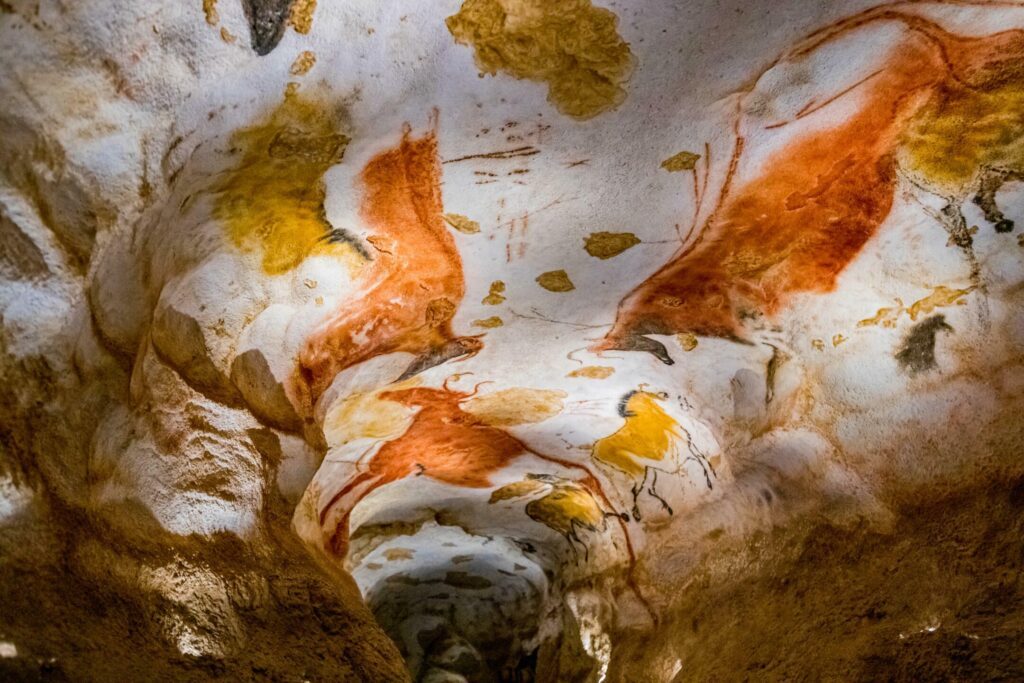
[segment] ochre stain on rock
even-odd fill
[[[407,128],[397,147],[380,152],[369,161],[360,176],[363,194],[360,214],[367,228],[387,246],[361,273],[359,294],[350,298],[308,338],[299,354],[300,371],[296,385],[296,399],[307,413],[338,372],[372,357],[401,351],[413,354],[427,366],[480,349],[478,338],[455,338],[450,320],[466,291],[460,255],[441,217],[440,169],[435,136],[432,132],[416,139]]]
[[[240,250],[260,253],[263,271],[270,276],[289,272],[310,255],[329,255],[342,258],[354,266],[365,260],[357,248],[347,241],[345,234],[334,229],[324,214],[325,187],[322,174],[341,160],[350,137],[338,131],[340,117],[329,107],[297,96],[288,98],[263,122],[233,133],[230,141],[242,154],[234,167],[219,176],[213,187],[214,199],[213,216],[224,223],[229,240]]]
[[[548,99],[561,113],[580,119],[587,119],[618,106],[626,96],[624,85],[632,71],[635,62],[628,45],[616,31],[617,16],[609,10],[595,6],[588,0],[466,0],[458,13],[445,20],[457,43],[472,45],[477,66],[482,72],[492,75],[500,71],[517,78],[546,82],[549,89]]]
[[[678,341],[683,350],[688,352],[694,350],[698,345],[698,339],[693,333],[687,332],[676,335]]]
[[[298,34],[307,34],[312,30],[313,16],[317,4],[317,0],[292,0],[291,9],[288,22]]]
[[[701,158],[699,154],[686,151],[682,151],[665,160],[661,164],[661,168],[671,172],[691,171],[695,168],[697,161]]]
[[[498,305],[504,302],[506,298],[503,294],[506,288],[505,282],[499,280],[492,282],[489,288],[489,292],[487,296],[483,298],[482,303],[486,305]]]
[[[494,426],[510,426],[540,422],[559,414],[563,409],[563,401],[568,395],[560,390],[548,390],[517,387],[495,392],[466,401],[464,410],[486,424]]]
[[[215,26],[219,21],[219,14],[216,8],[217,0],[203,0],[202,6],[206,22],[211,26]]]
[[[497,316],[491,316],[487,318],[474,320],[471,324],[475,327],[490,329],[497,328],[503,326],[503,320]]]
[[[889,328],[895,327],[901,315],[906,312],[912,321],[916,321],[919,315],[932,313],[938,308],[967,304],[962,299],[976,288],[972,286],[961,289],[951,288],[943,285],[934,288],[932,293],[914,302],[908,307],[904,306],[902,300],[897,298],[895,307],[885,307],[878,309],[876,315],[870,318],[859,321],[857,327],[879,326]]]
[[[667,363],[672,362],[663,345],[645,335],[690,333],[736,339],[745,338],[741,319],[759,314],[771,317],[795,294],[832,292],[838,275],[861,251],[889,215],[895,191],[901,146],[905,144],[912,171],[935,177],[938,184],[961,186],[970,173],[967,167],[1015,156],[1020,145],[1020,110],[1013,111],[1021,87],[1018,78],[1024,67],[1024,31],[1015,30],[978,38],[959,38],[923,18],[882,9],[836,26],[794,54],[804,56],[826,42],[875,20],[900,22],[909,27],[901,44],[888,58],[888,64],[859,85],[859,108],[836,126],[797,137],[764,164],[765,172],[734,189],[731,182],[743,160],[743,138],[738,135],[734,157],[718,202],[698,238],[621,301],[614,329],[592,349],[648,350]],[[942,161],[925,151],[928,123],[954,127],[958,116],[981,116],[980,122],[962,121],[971,139],[962,152],[940,145]],[[989,144],[989,151],[970,151]]]
[[[536,278],[536,282],[546,290],[554,292],[569,292],[576,288],[568,276],[565,270],[556,270],[543,273]]]
[[[299,76],[307,73],[314,67],[316,60],[316,55],[311,51],[307,50],[300,53],[290,67],[290,74],[294,76]]]
[[[595,232],[585,237],[584,248],[590,256],[604,260],[612,258],[641,243],[640,239],[630,232]]]
[[[615,370],[609,366],[585,366],[569,372],[567,377],[573,378],[606,379],[614,374]]]
[[[466,234],[475,234],[480,232],[480,227],[478,223],[463,215],[451,213],[447,213],[442,216],[446,223],[459,232]]]

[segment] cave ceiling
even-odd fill
[[[319,680],[456,682],[786,680],[1024,680],[1024,228],[1024,3],[1012,1],[740,0],[191,0],[187,2],[0,0],[0,674],[15,680]]]

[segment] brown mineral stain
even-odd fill
[[[849,339],[842,334],[838,333],[833,335],[831,340],[833,347],[837,347]]]
[[[409,425],[401,435],[384,443],[355,474],[321,508],[319,518],[322,526],[332,514],[335,520],[328,548],[340,556],[345,554],[348,543],[348,521],[350,512],[365,496],[378,487],[411,476],[424,476],[454,486],[479,489],[493,486],[491,477],[522,456],[529,455],[583,473],[582,483],[595,492],[601,493],[600,484],[586,466],[536,452],[504,430],[463,409],[461,404],[473,395],[443,388],[415,387],[379,393],[380,398],[416,410]]]
[[[506,288],[505,282],[499,280],[491,283],[488,294],[482,301],[483,304],[488,305],[498,305],[504,302],[506,298],[503,294]]]
[[[557,270],[543,273],[536,278],[536,282],[546,290],[554,292],[569,292],[576,288],[569,278],[565,270]]]
[[[460,255],[441,218],[440,167],[434,133],[415,139],[407,128],[397,147],[380,152],[369,161],[359,177],[363,190],[361,216],[367,228],[389,245],[360,273],[360,294],[348,300],[308,338],[300,352],[296,400],[307,413],[338,372],[374,356],[402,351],[421,359],[438,358],[442,360],[477,351],[481,344],[475,337],[455,338],[450,319],[463,297],[465,288]]]
[[[500,327],[503,325],[503,320],[497,316],[492,316],[487,318],[474,320],[471,326],[490,329]]]
[[[292,26],[297,33],[302,34],[308,34],[312,28],[313,16],[317,4],[317,0],[293,0],[288,23]]]
[[[618,255],[640,243],[642,241],[632,233],[628,232],[615,233],[611,232],[595,232],[585,237],[584,248],[590,256],[601,259],[608,259]]]
[[[300,53],[296,58],[290,68],[290,74],[294,76],[299,76],[304,75],[312,69],[316,61],[315,53],[307,50]]]
[[[909,27],[899,49],[893,51],[885,67],[860,83],[859,108],[832,128],[800,135],[764,164],[765,172],[735,189],[730,184],[742,159],[744,139],[737,134],[735,153],[721,196],[695,243],[680,250],[667,264],[622,300],[614,328],[593,350],[647,350],[671,364],[662,344],[644,335],[687,332],[736,339],[745,337],[740,320],[758,314],[773,316],[796,292],[825,293],[833,290],[838,275],[860,252],[889,214],[897,180],[897,160],[902,144],[913,168],[945,185],[957,185],[967,174],[966,167],[1015,156],[1021,144],[1018,101],[1019,73],[1024,72],[1024,31],[1009,31],[980,38],[963,38],[950,34],[928,20],[884,9],[841,25],[797,55],[805,55],[818,45],[870,21],[899,21]],[[946,129],[947,144],[934,160],[923,152],[931,123]],[[972,132],[963,150],[953,150],[960,138],[950,132],[959,118]],[[998,149],[973,152],[988,135]],[[945,100],[959,98],[954,107]]]
[[[463,215],[452,213],[445,213],[442,217],[446,223],[454,229],[464,234],[475,234],[480,232],[480,227],[478,223]]]
[[[502,71],[516,78],[545,82],[548,86],[548,99],[561,113],[580,119],[587,119],[618,106],[626,96],[624,86],[632,71],[634,62],[629,46],[616,32],[617,16],[609,10],[593,6],[589,0],[466,0],[458,13],[446,19],[447,26],[457,43],[473,46],[475,62],[481,72],[492,75]]]
[[[567,377],[575,378],[602,379],[606,379],[614,373],[614,368],[607,366],[585,366],[568,373]]]
[[[213,185],[214,201],[213,216],[223,222],[232,245],[244,251],[260,253],[263,271],[270,276],[288,272],[310,255],[328,255],[340,258],[355,267],[365,260],[358,249],[330,224],[324,213],[325,187],[322,174],[342,159],[350,137],[338,131],[340,114],[319,103],[295,96],[288,98],[260,124],[234,132],[230,143],[242,153],[234,167],[219,176]]]
[[[811,344],[812,348],[817,351],[825,351],[825,346],[823,339],[812,339]]]
[[[414,551],[406,548],[389,548],[384,553],[385,559],[389,561],[405,560],[409,560],[413,559]]]
[[[499,391],[468,400],[465,404],[464,410],[486,424],[494,426],[509,426],[542,422],[558,414],[563,410],[563,402],[568,394],[559,390],[544,390],[517,387]]]
[[[206,22],[211,26],[215,26],[219,21],[219,15],[216,9],[217,0],[203,0],[203,10]]]
[[[223,42],[230,44],[234,44],[237,38],[225,27],[221,27],[220,32],[220,36]]]
[[[661,164],[661,168],[671,172],[693,171],[697,162],[701,157],[701,155],[686,151],[682,151],[665,160]]]

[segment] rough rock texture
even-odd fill
[[[1024,5],[1013,0],[905,2],[505,0],[362,2],[199,0],[177,3],[0,0],[0,541],[0,677],[15,680],[199,680],[366,681],[1017,680],[1023,678],[1024,494]]]

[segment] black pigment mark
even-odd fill
[[[252,48],[259,56],[267,55],[277,46],[283,34],[290,12],[290,7],[293,0],[242,0],[243,9],[248,20],[250,28]]]
[[[1024,181],[1024,172],[1002,169],[983,169],[978,191],[972,201],[983,211],[986,220],[992,224],[996,232],[1005,233],[1013,231],[1014,227],[1014,222],[1006,217],[996,202],[996,195],[1004,184],[1011,181]]]
[[[935,350],[936,334],[941,331],[952,332],[953,328],[946,322],[944,315],[939,314],[930,317],[916,324],[907,335],[901,347],[895,356],[900,365],[909,373],[913,375],[936,367]]]

